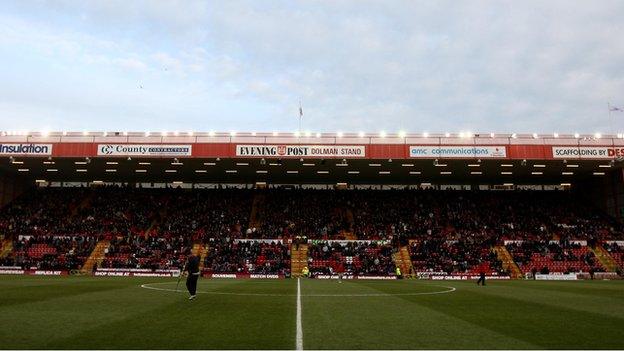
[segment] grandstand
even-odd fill
[[[258,272],[298,277],[302,263],[309,263],[313,276],[326,274],[329,266],[356,275],[393,276],[398,265],[406,276],[473,276],[483,271],[492,276],[518,278],[536,270],[543,273],[615,272],[621,270],[622,218],[624,210],[622,159],[624,139],[610,136],[485,134],[423,135],[228,133],[64,133],[2,135],[3,159],[2,211],[0,229],[6,244],[1,257],[4,266],[20,267],[24,272],[49,271],[95,273],[100,269],[144,269],[174,272],[182,267],[185,255],[201,251],[204,274],[225,273],[246,275]],[[307,256],[298,259],[296,272],[290,255],[303,245]]]
[[[398,300],[424,296],[432,309],[445,309],[430,298],[464,289],[459,306],[476,302],[473,280],[483,273],[491,280],[511,280],[498,285],[507,295],[523,279],[556,280],[621,279],[624,266],[624,140],[621,136],[481,134],[410,135],[262,133],[112,133],[56,133],[0,136],[0,237],[0,273],[6,275],[61,275],[99,286],[141,286],[140,293],[174,292],[175,281],[165,279],[178,276],[190,253],[200,256],[201,275],[212,285],[201,293],[235,296],[240,304],[248,303],[244,299],[301,297],[301,280],[309,295],[303,294],[315,319],[308,323],[326,323],[354,334],[359,321],[330,319],[313,297],[390,297]],[[237,343],[209,344],[216,348],[285,347],[280,340],[292,340],[289,334],[252,344]],[[115,345],[91,336],[75,347],[137,347],[123,337]],[[390,324],[397,321],[383,313],[402,314],[386,301],[372,310],[368,318],[378,317]],[[352,339],[348,343],[311,341],[313,347],[365,348]],[[341,291],[321,280],[337,278],[338,271],[350,282]],[[254,306],[246,308],[270,319],[276,311]],[[415,340],[398,336],[396,347],[409,348]],[[604,302],[618,294],[619,284],[608,288]],[[556,343],[539,345],[562,347],[575,346],[559,338]],[[156,336],[160,343],[139,345],[177,348]],[[595,324],[597,328],[616,328],[619,322]],[[304,267],[309,268],[311,280],[299,279]],[[486,308],[495,314],[510,301]],[[462,347],[475,347],[477,341],[468,337]],[[103,276],[135,276],[121,281]],[[458,344],[434,343],[437,347],[452,347]],[[215,323],[231,323],[213,316]],[[384,281],[410,277],[398,283]],[[266,278],[265,285],[250,282]],[[342,307],[332,300],[334,311]],[[202,347],[192,343],[180,347]],[[52,345],[66,348],[66,342]],[[620,348],[617,340],[609,344]],[[521,343],[512,347],[531,347]]]

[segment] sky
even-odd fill
[[[624,1],[475,1],[391,1],[318,1],[234,1],[155,0],[55,1],[3,0],[0,4],[0,131],[186,131],[293,132],[298,130],[300,100],[303,108],[302,130],[314,132],[435,132],[614,133],[624,132],[624,112],[613,112],[610,118],[607,104],[624,105]]]

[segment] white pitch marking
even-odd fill
[[[448,286],[434,285],[426,285],[430,286],[442,287],[448,289],[443,291],[409,293],[402,293],[390,294],[386,293],[370,294],[318,294],[300,295],[306,297],[381,297],[404,296],[432,295],[450,293],[456,291],[456,288]],[[210,291],[197,291],[197,293],[220,295],[247,296],[258,296],[279,297],[298,296],[294,294],[277,294],[255,293],[242,293]],[[169,282],[164,282],[160,283],[152,283],[139,285],[141,288],[160,291],[176,292],[175,289],[158,288],[149,285],[164,284],[172,284]],[[182,290],[177,292],[183,292]]]
[[[303,350],[303,341],[302,320],[302,316],[301,297],[300,278],[297,278],[297,299],[296,322],[296,350]]]

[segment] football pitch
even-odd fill
[[[293,349],[300,347],[307,349],[615,349],[624,349],[624,281],[585,281],[563,282],[528,281],[491,281],[484,287],[466,281],[346,281],[342,282],[304,279],[274,280],[200,280],[197,299],[189,302],[186,292],[175,293],[176,279],[144,278],[48,277],[2,276],[0,280],[0,349]]]

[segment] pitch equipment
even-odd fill
[[[178,278],[175,291],[178,292],[179,284],[183,274],[186,270],[187,265],[188,261],[188,259],[187,259],[183,267],[183,268],[180,273]]]

